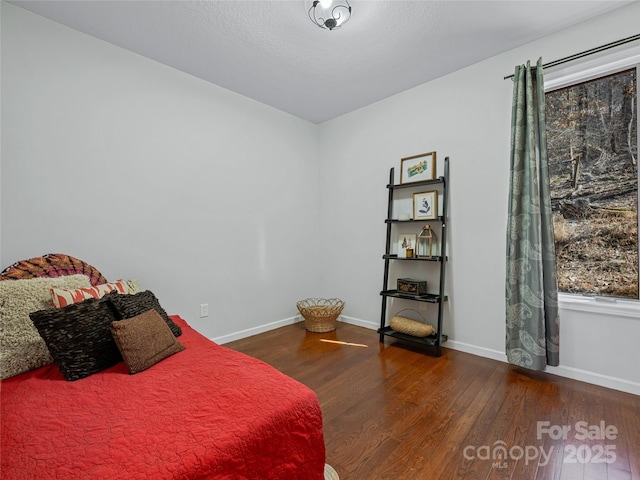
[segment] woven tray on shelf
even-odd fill
[[[428,324],[422,315],[414,310],[410,309],[405,309],[398,312],[390,321],[390,327],[395,331],[418,337],[424,337],[435,334],[436,330],[432,325]],[[412,311],[422,318],[423,321],[414,320],[409,318],[397,315],[405,311]]]
[[[336,329],[336,320],[340,315],[344,307],[344,302],[337,298],[324,299],[322,298],[309,298],[297,302],[297,307],[305,322],[306,330],[317,333],[329,332]]]

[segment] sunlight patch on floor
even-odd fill
[[[320,339],[321,342],[331,343],[343,345],[353,346],[364,347],[368,347],[368,345],[363,344],[353,343],[341,341],[325,339]]]

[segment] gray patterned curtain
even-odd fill
[[[545,127],[545,99],[541,58],[534,69],[529,64],[515,67],[511,133],[511,159],[509,203],[507,235],[506,310],[506,352],[509,363],[535,370],[544,370],[547,365],[557,366],[559,362],[559,329],[556,262],[549,188]]]

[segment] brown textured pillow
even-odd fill
[[[156,310],[151,309],[130,319],[111,322],[111,332],[131,375],[149,368],[164,359],[186,348],[175,338],[169,327]]]

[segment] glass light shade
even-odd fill
[[[308,11],[309,17],[311,21],[321,28],[332,30],[338,28],[349,20],[351,13],[351,6],[347,0],[314,0],[311,5]]]

